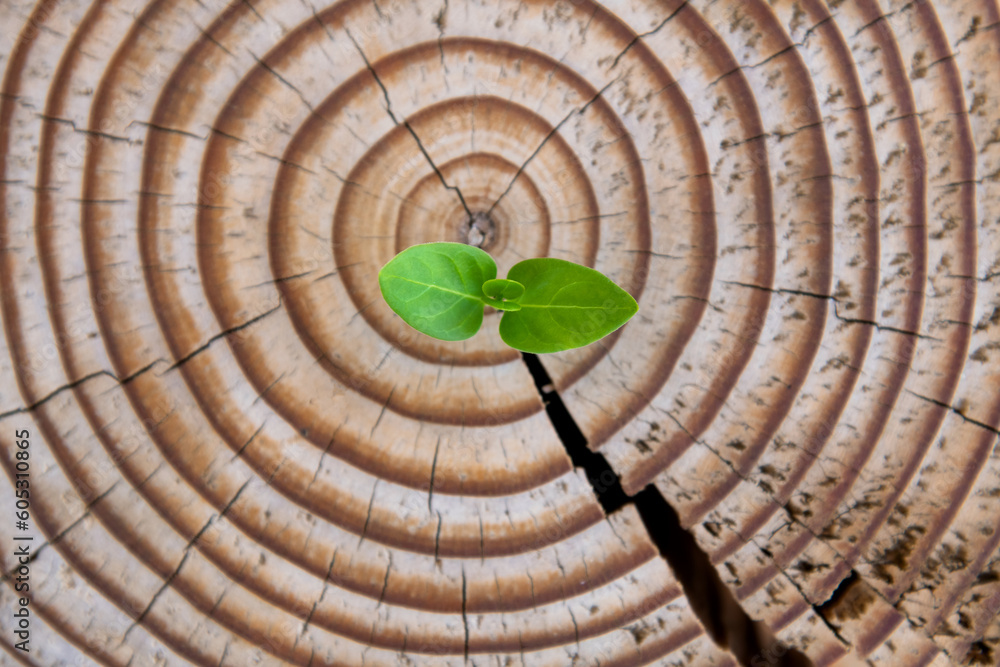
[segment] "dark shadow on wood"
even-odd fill
[[[681,526],[677,513],[653,485],[649,485],[632,497],[624,493],[619,478],[602,455],[589,449],[586,439],[564,405],[547,372],[534,354],[523,353],[523,358],[544,403],[547,415],[565,447],[574,466],[584,471],[604,511],[610,514],[631,502],[637,509],[651,539],[678,579],[693,610],[711,638],[719,645],[730,650],[741,664],[751,667],[812,667],[811,661],[801,652],[783,645],[763,622],[752,620],[741,607],[693,536]]]

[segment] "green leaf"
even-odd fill
[[[485,304],[491,306],[496,309],[502,311],[517,311],[521,309],[521,305],[516,301],[505,301],[488,297],[484,297]]]
[[[515,281],[504,279],[494,279],[485,282],[482,287],[485,303],[501,311],[516,311],[521,309],[518,300],[523,294],[525,290],[523,285]]]
[[[517,300],[521,307],[520,311],[504,313],[499,329],[501,337],[511,347],[530,353],[549,353],[580,347],[596,341],[619,328],[637,312],[638,306],[633,297],[599,271],[560,259],[548,258],[523,260],[511,268],[507,279],[523,284],[526,292]]]
[[[459,243],[429,243],[410,247],[398,254],[380,270],[378,278],[383,297],[391,308],[409,325],[423,333],[441,340],[456,341],[470,338],[478,331],[482,323],[484,302],[482,284],[496,277],[497,268],[493,259],[479,248]]]
[[[517,301],[524,293],[525,289],[524,285],[512,280],[506,279],[494,279],[485,282],[482,287],[483,293],[488,297],[495,299],[500,299],[510,301]]]

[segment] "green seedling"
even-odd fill
[[[481,328],[485,305],[503,311],[499,332],[505,344],[528,353],[550,353],[576,348],[593,343],[621,327],[637,312],[638,306],[633,297],[600,272],[572,262],[553,258],[528,259],[513,265],[506,279],[496,279],[497,267],[493,259],[481,249],[460,243],[429,243],[410,247],[397,255],[380,270],[378,277],[381,292],[388,305],[408,324],[422,333],[441,340],[454,341],[469,339]]]

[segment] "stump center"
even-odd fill
[[[496,224],[486,211],[472,212],[471,218],[466,218],[465,224],[463,228],[463,232],[465,237],[465,243],[483,249],[489,248],[496,241]]]

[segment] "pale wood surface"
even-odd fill
[[[381,300],[375,274],[396,252],[417,242],[462,240],[466,210],[490,212],[497,229],[489,247],[503,274],[521,258],[548,255],[595,266],[636,296],[641,311],[623,331],[587,348],[541,358],[591,448],[605,456],[631,495],[652,483],[675,509],[746,612],[817,664],[997,664],[1000,660],[1000,459],[996,453],[1000,406],[1000,13],[996,0],[765,0],[564,2],[196,0],[0,0],[0,313],[0,449],[6,473],[0,482],[0,609],[13,608],[13,432],[31,431],[32,654],[12,649],[9,613],[0,613],[4,664],[72,665],[734,665],[734,655],[711,640],[631,504],[606,517],[584,472],[574,469],[520,355],[502,344],[494,312],[476,337],[456,345],[414,334]]]

